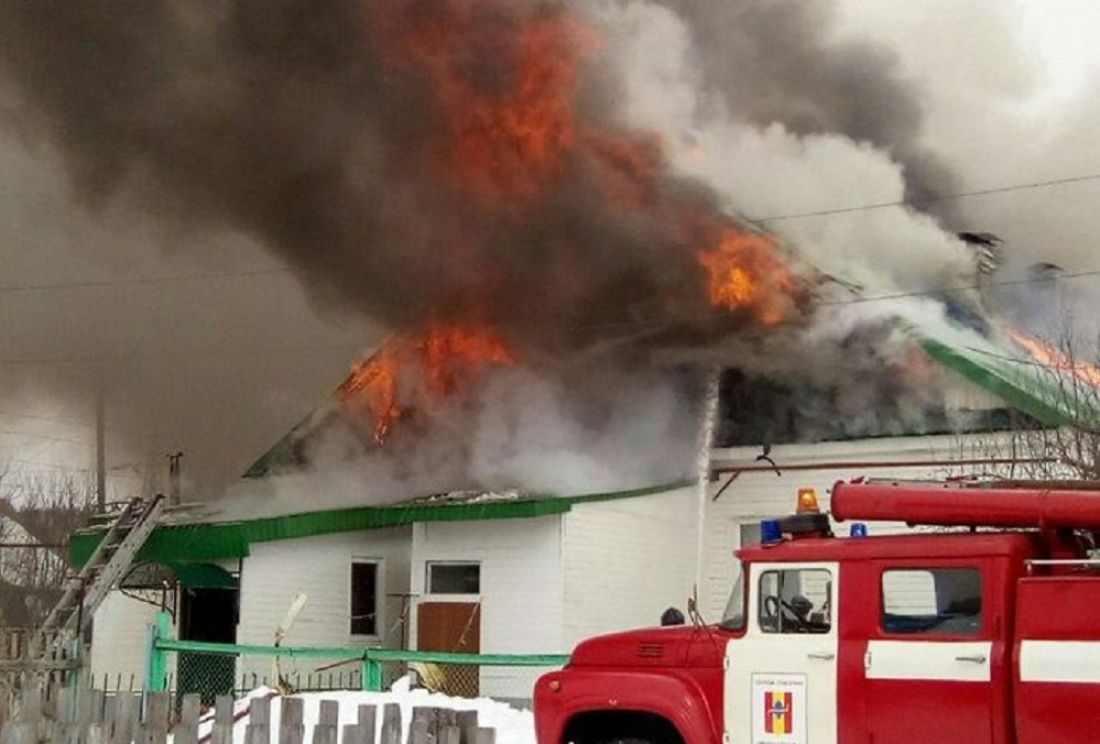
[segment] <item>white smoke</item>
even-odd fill
[[[834,134],[796,136],[777,122],[761,128],[748,123],[719,98],[706,93],[701,71],[693,66],[692,38],[683,21],[670,9],[642,0],[633,3],[603,2],[594,11],[608,37],[608,49],[626,86],[625,118],[635,126],[660,132],[674,168],[713,187],[727,199],[731,211],[757,219],[903,201],[906,184],[904,169],[881,149]],[[796,219],[765,221],[763,226],[783,238],[798,255],[823,272],[863,288],[868,293],[933,290],[962,284],[973,273],[973,260],[966,246],[929,216],[901,206]]]
[[[362,430],[354,425],[324,425],[307,439],[306,468],[292,467],[269,478],[237,485],[230,491],[234,501],[244,496],[265,501],[265,509],[284,512],[302,508],[302,493],[311,493],[310,508],[387,504],[427,495],[461,491],[567,496],[626,490],[686,480],[694,475],[692,471],[702,395],[692,387],[693,378],[655,370],[626,371],[603,378],[581,370],[572,383],[519,368],[497,369],[474,394],[442,401],[416,422],[399,422],[382,448],[364,450]],[[250,511],[257,505],[250,498],[239,504],[227,503],[217,506],[227,514]]]
[[[1089,0],[924,0],[918,4],[904,0],[838,1],[840,29],[849,35],[872,35],[896,54],[906,75],[921,89],[925,107],[926,143],[954,168],[964,192],[1100,173],[1100,152],[1095,145],[1100,109],[1095,91],[1100,78],[1100,57],[1094,39],[1100,6]],[[1093,207],[1100,197],[1100,181],[1095,180],[960,199],[957,203],[968,229],[989,231],[1001,236],[1006,267],[996,279],[1009,282],[1030,281],[1029,266],[1041,262],[1053,263],[1071,274],[1100,270],[1095,241],[1100,231],[1100,213]],[[1051,284],[1042,282],[1015,284],[996,290],[997,310],[1016,322],[1054,338],[1076,330],[1081,337],[1094,338],[1098,330],[1093,309],[1100,300],[1100,277],[1084,276]]]

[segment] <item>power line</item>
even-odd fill
[[[24,437],[24,438],[39,439],[45,441],[53,441],[79,445],[83,446],[88,444],[88,442],[69,438],[47,435],[36,434],[6,429],[0,429],[0,435]]]
[[[976,282],[931,290],[919,290],[861,297],[857,297],[832,301],[827,300],[819,302],[817,306],[829,306],[867,303],[899,299],[922,297],[933,297],[954,292],[974,290],[990,287],[1007,287],[1050,282],[1049,278],[1037,277],[1024,279]],[[1100,270],[1087,270],[1078,272],[1069,272],[1057,275],[1054,280],[1073,279],[1100,276]]]
[[[256,277],[291,273],[292,269],[286,266],[258,269],[178,276],[147,277],[143,278],[96,280],[92,280],[0,286],[0,291],[5,293],[49,291],[64,289],[99,288],[125,286],[166,284]]]
[[[94,425],[83,423],[75,419],[65,419],[48,417],[11,411],[0,410],[0,421],[4,418],[11,418],[22,419],[30,421],[35,421],[85,429],[95,429]]]
[[[17,419],[47,423],[72,428],[94,431],[97,427],[93,424],[85,423],[77,419],[56,418],[0,409],[0,423],[7,419]],[[115,426],[106,426],[105,431],[115,434],[130,435],[136,438],[136,433],[132,430],[123,430]]]
[[[23,465],[28,465],[37,468],[89,474],[94,472],[94,468],[88,467],[76,467],[53,463],[46,463],[20,458],[8,458],[3,461],[6,463],[17,463]]]
[[[106,364],[133,361],[148,361],[168,359],[198,359],[203,358],[220,359],[236,357],[261,357],[285,354],[315,353],[334,351],[356,351],[365,348],[361,343],[292,347],[274,347],[263,349],[226,349],[173,353],[157,353],[103,357],[57,357],[0,359],[0,366],[12,366]],[[900,292],[868,296],[859,296],[836,300],[822,300],[816,303],[817,308],[865,304],[915,298],[939,298],[946,294],[995,287],[1009,287],[1048,282],[1052,279],[1037,277],[1021,279],[967,283],[941,288]],[[670,321],[664,318],[651,318],[571,324],[563,327],[573,330],[598,330],[658,328]],[[1056,280],[1067,280],[1100,276],[1100,269],[1062,273]],[[726,311],[716,310],[698,318],[704,320],[725,316]],[[545,328],[554,325],[548,323],[538,326]]]
[[[1100,173],[1016,184],[998,187],[902,200],[866,204],[855,206],[833,208],[807,212],[777,215],[759,218],[749,218],[752,222],[767,223],[833,215],[898,207],[915,207],[968,198],[1052,187],[1056,186],[1100,180]]]
[[[917,207],[955,200],[1044,188],[1100,180],[1100,172],[1068,177],[1013,184],[1004,186],[901,200],[882,202],[755,218],[745,217],[747,221],[761,224],[899,207]],[[150,277],[126,279],[88,280],[0,286],[0,293],[48,291],[66,289],[93,288],[181,283],[278,275],[292,273],[293,269],[288,266],[275,266],[265,268],[175,276]]]
[[[292,347],[274,347],[263,349],[214,349],[174,353],[156,353],[93,357],[53,357],[0,359],[0,365],[16,366],[53,365],[107,364],[119,362],[209,358],[218,359],[236,357],[272,356],[282,354],[314,353],[338,350],[345,351],[362,349],[365,345],[361,343],[350,344],[339,344]]]

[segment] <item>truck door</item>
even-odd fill
[[[1014,707],[1016,721],[1017,741],[1021,743],[1094,741],[1100,731],[1100,619],[1096,616],[1100,603],[1100,575],[1078,573],[1074,575],[1023,578],[1018,585],[1016,625],[1018,660]],[[1090,561],[1083,561],[1076,569],[1091,568]]]
[[[992,688],[993,636],[988,614],[990,592],[981,561],[956,565],[918,565],[910,562],[880,564],[877,571],[879,601],[876,626],[869,639],[864,660],[867,727],[874,744],[987,744],[991,741],[994,697]]]
[[[726,652],[725,716],[726,740],[731,744],[835,744],[837,740],[837,626],[835,614],[838,592],[839,569],[837,563],[756,563],[750,565],[746,634],[729,642]]]

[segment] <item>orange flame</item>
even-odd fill
[[[553,188],[575,176],[610,210],[631,211],[630,230],[649,231],[655,243],[687,249],[705,269],[710,305],[772,327],[792,317],[799,286],[773,238],[743,231],[735,222],[716,213],[714,206],[682,189],[666,188],[668,164],[658,135],[624,130],[596,119],[583,119],[578,103],[584,63],[600,43],[596,31],[561,4],[538,4],[534,9],[521,7],[509,0],[387,0],[367,4],[367,13],[383,54],[382,62],[421,81],[436,112],[439,133],[414,151],[420,166],[439,173],[439,180],[459,189],[460,204],[470,197],[476,220],[477,210],[507,208],[538,209],[551,203]],[[492,266],[478,257],[476,227],[458,240],[475,241],[469,253],[472,273],[491,275]],[[435,387],[449,387],[445,377],[428,375]]]
[[[339,398],[345,401],[355,398],[361,398],[374,417],[375,423],[373,433],[374,440],[380,444],[384,441],[393,423],[403,413],[397,403],[398,393],[398,377],[400,366],[395,347],[384,347],[375,354],[356,366],[349,377],[340,387],[337,393]]]
[[[389,63],[413,69],[427,78],[450,138],[439,158],[459,185],[487,199],[502,197],[529,198],[563,170],[566,153],[576,145],[577,133],[573,108],[580,75],[581,58],[595,45],[595,35],[590,29],[562,10],[546,11],[519,20],[519,28],[501,18],[517,18],[504,0],[483,0],[478,3],[444,0],[434,12],[411,16],[396,12],[392,0],[370,6]],[[486,49],[493,59],[478,58]]]
[[[1059,371],[1067,372],[1083,382],[1096,387],[1100,387],[1100,368],[1095,365],[1077,361],[1072,359],[1040,339],[1015,328],[1008,328],[1007,333],[1010,339],[1030,355],[1035,361],[1048,368]]]
[[[432,405],[437,399],[453,394],[466,382],[481,375],[489,366],[515,364],[519,357],[498,337],[488,330],[450,325],[436,325],[419,337],[395,337],[368,359],[356,365],[348,379],[338,388],[338,398],[344,402],[360,402],[373,418],[373,440],[380,445],[385,442],[395,422],[414,410]]]
[[[776,325],[786,320],[791,308],[791,297],[795,284],[794,278],[781,260],[774,239],[763,234],[742,232],[730,229],[725,231],[716,247],[699,253],[698,259],[707,272],[710,304],[715,308],[752,313],[757,321],[766,326]]]
[[[459,170],[483,193],[526,197],[534,195],[543,181],[560,173],[564,154],[574,146],[576,138],[572,107],[578,79],[578,50],[583,45],[581,28],[565,16],[558,15],[537,20],[522,31],[518,46],[514,89],[495,99],[469,91],[447,105],[456,131],[456,159]]]
[[[512,365],[518,361],[516,354],[498,338],[487,332],[450,326],[433,328],[419,343],[419,350],[423,361],[427,390],[438,396],[449,395],[456,390],[463,377],[481,374],[489,365]]]

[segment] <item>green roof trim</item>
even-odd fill
[[[249,555],[248,542],[239,523],[158,526],[135,557],[135,562],[169,563],[173,561],[206,561],[241,558]],[[105,529],[93,529],[80,530],[71,536],[69,546],[70,561],[77,566],[82,566],[88,560],[103,537]]]
[[[679,481],[674,483],[630,490],[569,497],[545,496],[519,499],[474,501],[459,504],[422,502],[382,506],[369,506],[302,513],[240,521],[167,525],[158,525],[134,560],[169,564],[242,558],[248,556],[250,544],[346,532],[410,525],[415,523],[530,518],[567,513],[577,504],[641,497],[688,486],[692,481]],[[84,565],[104,535],[103,529],[85,529],[74,534],[69,543],[70,558],[75,565]]]
[[[1044,424],[1050,426],[1059,426],[1067,424],[1072,420],[1070,415],[1055,403],[1036,393],[1025,389],[1020,380],[1001,373],[990,365],[979,364],[972,359],[947,345],[929,338],[920,338],[920,345],[933,359],[960,374],[967,379]]]

